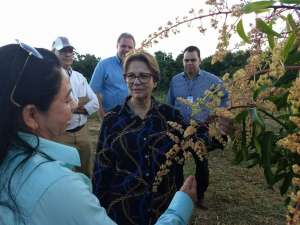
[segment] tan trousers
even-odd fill
[[[92,150],[90,139],[88,132],[88,125],[86,124],[85,126],[78,131],[73,133],[67,132],[57,138],[56,137],[56,141],[64,144],[72,146],[77,148],[79,152],[81,163],[81,167],[76,169],[76,171],[84,173],[87,176],[91,178],[92,177],[94,162],[95,155],[95,151]]]

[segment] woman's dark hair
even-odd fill
[[[47,112],[56,95],[58,94],[61,84],[62,77],[61,72],[61,67],[58,59],[53,53],[45,49],[36,49],[44,57],[41,59],[33,55],[29,55],[29,53],[18,45],[13,44],[0,47],[0,110],[1,114],[0,119],[0,168],[13,144],[21,145],[24,152],[27,156],[20,164],[25,163],[37,150],[38,146],[33,147],[27,144],[18,137],[18,131],[26,131],[26,127],[22,119],[22,111],[24,107],[29,104],[34,104],[41,112]],[[11,101],[10,96],[15,86],[15,91],[13,95],[13,99],[22,106],[19,107]],[[16,168],[9,179],[11,181],[13,175],[16,170]],[[0,188],[0,196],[1,194],[1,186]],[[16,81],[20,78],[19,82]]]

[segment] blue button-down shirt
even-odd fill
[[[123,68],[121,60],[116,56],[102,60],[98,63],[91,78],[90,85],[94,92],[102,95],[103,99],[103,105],[105,112],[109,111],[113,108],[118,105],[122,105],[125,99],[128,95],[128,88],[123,76]]]
[[[77,150],[71,147],[54,142],[25,133],[19,133],[20,138],[30,145],[34,147],[39,143],[37,150],[38,152],[29,158],[22,166],[17,166],[29,155],[24,152],[23,147],[15,145],[10,149],[8,155],[0,166],[0,224],[9,225],[20,224],[41,225],[73,225],[77,224],[92,225],[115,225],[115,222],[108,217],[105,210],[100,204],[98,200],[91,192],[91,185],[90,181],[85,175],[71,171],[70,168],[81,165]],[[192,211],[193,204],[190,198],[184,192],[177,192],[166,212],[158,220],[157,225],[170,224],[175,224],[182,225],[187,223]],[[19,211],[16,210],[15,205],[10,196],[12,194]]]
[[[216,76],[210,73],[203,70],[199,70],[199,73],[190,80],[187,75],[183,72],[176,75],[171,80],[169,89],[167,97],[167,103],[179,109],[184,118],[185,123],[189,122],[191,118],[192,111],[190,107],[184,104],[176,98],[180,97],[188,99],[192,96],[194,102],[198,98],[204,97],[205,91],[210,89],[212,85],[218,84],[222,84],[222,80]],[[199,122],[204,122],[208,118],[210,114],[210,110],[206,108],[202,108],[201,112],[200,112],[193,116],[193,120],[194,119]],[[227,105],[228,98],[228,94],[225,90],[225,95],[222,97],[220,106],[223,107]]]

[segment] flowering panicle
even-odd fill
[[[169,128],[166,134],[167,134],[170,139],[174,141],[174,145],[168,151],[165,155],[166,159],[164,163],[160,167],[156,175],[152,188],[152,192],[157,192],[159,184],[162,182],[163,177],[170,171],[170,167],[175,163],[179,164],[183,164],[184,162],[192,157],[192,152],[194,152],[200,160],[203,160],[206,154],[206,148],[204,143],[201,139],[196,136],[197,128],[198,124],[192,120],[189,126],[185,129],[179,124],[175,122],[168,121]]]

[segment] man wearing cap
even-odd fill
[[[75,146],[79,151],[81,162],[81,167],[77,169],[89,177],[92,175],[94,154],[92,150],[91,145],[89,138],[87,125],[86,125],[88,116],[95,112],[99,109],[99,105],[97,97],[93,91],[88,84],[86,78],[80,73],[72,69],[71,65],[73,64],[74,56],[74,48],[66,37],[58,37],[53,43],[52,47],[53,51],[59,59],[63,67],[66,71],[70,78],[70,82],[72,90],[72,96],[74,100],[78,103],[78,107],[74,111],[65,133],[56,140],[65,144]]]
[[[127,33],[123,33],[118,37],[117,44],[117,55],[105,59],[100,61],[97,65],[92,76],[90,83],[91,88],[93,89],[99,99],[100,105],[99,112],[100,117],[104,117],[105,113],[109,111],[116,106],[122,104],[128,95],[128,89],[125,81],[123,77],[123,61],[126,55],[129,51],[133,50],[135,46],[135,42],[134,38],[131,34]]]

